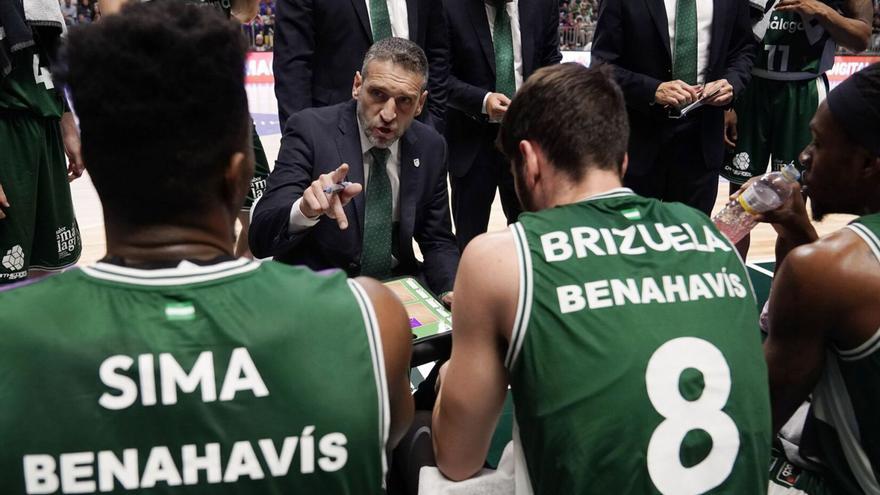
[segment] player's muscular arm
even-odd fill
[[[450,361],[440,380],[440,389],[433,415],[433,437],[437,466],[445,476],[455,481],[470,478],[483,466],[490,443],[507,392],[508,376],[503,363],[515,312],[518,287],[517,257],[512,236],[509,232],[481,235],[469,244],[461,260],[455,284],[456,303],[453,312],[453,347]]]
[[[865,243],[854,233],[844,229],[812,243],[793,250],[782,265],[774,279],[771,296],[769,337],[765,343],[765,354],[768,364],[774,428],[778,430],[813,389],[821,374],[828,346],[832,344],[842,349],[853,349],[863,344],[875,333],[880,322],[880,312],[876,300],[880,285],[875,258]]]
[[[864,51],[868,46],[870,38],[873,18],[873,8],[871,0],[845,0],[841,13],[819,0],[783,0],[776,5],[776,10],[797,12],[808,18],[815,17],[829,33],[838,44],[856,52]]]
[[[409,428],[413,415],[413,404],[410,388],[410,380],[409,376],[412,340],[408,317],[402,305],[393,292],[377,281],[366,277],[360,277],[356,280],[364,288],[372,302],[380,328],[388,388],[391,419],[390,431],[387,448],[389,452],[394,448]]]
[[[826,343],[825,330],[830,323],[826,300],[829,290],[827,276],[818,267],[826,266],[830,261],[812,245],[806,245],[792,251],[777,271],[771,291],[769,313],[770,320],[769,335],[764,344],[764,352],[768,367],[773,431],[777,432],[812,391],[820,376],[824,364]]]

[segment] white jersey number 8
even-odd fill
[[[731,381],[729,366],[720,350],[705,340],[692,337],[682,337],[668,341],[656,350],[648,362],[646,373],[646,386],[649,399],[657,412],[665,418],[652,434],[647,451],[647,465],[650,478],[658,490],[665,495],[694,495],[704,493],[722,484],[730,475],[740,447],[739,431],[734,421],[722,411],[730,395]],[[705,431],[712,438],[712,448],[704,460],[691,467],[685,467],[680,461],[680,448],[687,433],[697,429]],[[679,382],[682,372],[692,367],[702,373],[705,386],[701,396],[692,402],[680,395]]]

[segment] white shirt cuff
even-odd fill
[[[487,92],[483,99],[482,106],[482,110],[481,110],[483,114],[488,115],[487,108],[487,100],[491,93]]]
[[[312,219],[305,216],[300,209],[300,205],[302,201],[302,198],[298,198],[293,204],[291,208],[289,223],[289,233],[293,234],[302,232],[316,225],[320,221],[320,216],[316,218]]]

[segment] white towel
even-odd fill
[[[420,470],[419,481],[419,495],[511,495],[515,493],[514,443],[510,441],[504,450],[497,470],[484,469],[475,477],[459,482],[450,481],[435,467],[424,467]]]
[[[23,4],[25,12],[25,18],[28,24],[32,26],[38,26],[55,27],[59,29],[63,32],[66,32],[66,24],[60,8],[60,3],[56,0],[24,0]]]

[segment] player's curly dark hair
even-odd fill
[[[68,86],[74,109],[80,119],[83,159],[106,209],[126,221],[137,224],[156,224],[183,217],[191,217],[228,200],[224,195],[223,176],[233,153],[246,151],[250,145],[247,98],[244,85],[245,44],[239,29],[214,9],[201,8],[185,2],[161,0],[148,3],[135,3],[97,23],[72,29],[62,56],[64,66],[59,75],[60,82]]]

